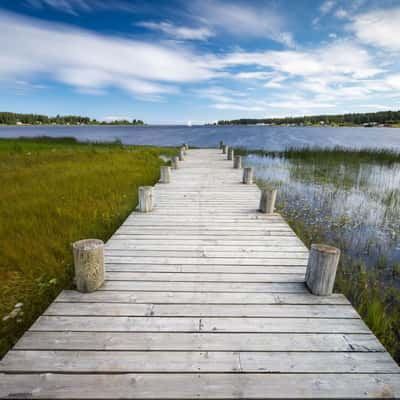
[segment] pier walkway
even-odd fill
[[[242,170],[232,168],[232,163],[218,150],[190,150],[178,170],[173,170],[171,183],[155,185],[155,209],[149,213],[133,212],[106,245],[105,256],[107,276],[105,284],[95,292],[88,294],[64,290],[0,363],[0,398],[91,399],[201,399],[332,398],[400,398],[400,369],[342,294],[323,297],[311,295],[303,282],[309,252],[279,214],[267,215],[257,211],[260,193],[256,185],[241,185]]]

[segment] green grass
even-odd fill
[[[123,146],[120,142],[91,144],[77,142],[71,138],[52,139],[44,138],[0,140],[0,180],[2,184],[0,198],[0,357],[14,344],[19,337],[45,309],[62,288],[72,287],[72,258],[70,244],[79,239],[93,237],[107,240],[135,207],[137,203],[138,186],[155,184],[159,177],[159,167],[164,164],[159,155],[176,155],[176,148],[167,148]]]

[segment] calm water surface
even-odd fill
[[[384,165],[363,163],[347,164],[338,162],[320,166],[318,163],[274,157],[250,155],[245,160],[244,164],[255,167],[255,176],[259,181],[278,188],[278,202],[280,211],[288,218],[303,224],[307,230],[342,249],[353,261],[358,260],[368,268],[381,268],[391,272],[400,261],[400,164]]]
[[[336,146],[353,147],[380,147],[400,149],[400,128],[326,128],[250,126],[142,126],[56,126],[10,127],[0,126],[0,137],[36,136],[43,135],[58,137],[63,136],[74,136],[80,140],[101,141],[112,141],[117,138],[128,144],[149,144],[162,146],[170,145],[175,146],[186,142],[194,146],[203,147],[215,146],[220,139],[232,146],[239,146],[252,149],[259,149],[280,150],[288,147],[309,146],[332,147]]]

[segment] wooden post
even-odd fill
[[[260,201],[259,210],[264,213],[269,214],[274,213],[275,208],[275,204],[277,192],[277,189],[263,188],[261,192],[261,196]]]
[[[170,183],[171,168],[168,166],[161,166],[160,169],[160,183]]]
[[[176,156],[172,158],[171,163],[171,168],[174,169],[178,169],[179,167],[179,158]]]
[[[148,212],[152,211],[153,207],[153,187],[151,186],[143,186],[139,187],[139,199],[138,210],[141,212]]]
[[[305,278],[307,286],[314,295],[323,296],[327,296],[332,294],[334,285],[337,268],[340,257],[340,250],[332,246],[321,244],[312,244]]]
[[[253,182],[253,168],[251,167],[245,167],[243,171],[243,184],[252,184]]]
[[[229,160],[233,160],[234,154],[234,150],[233,148],[229,148],[228,151],[227,159]]]
[[[234,163],[233,167],[236,169],[238,169],[242,168],[242,161],[241,156],[237,155],[235,156],[234,157]]]
[[[104,266],[104,253],[103,255],[104,244],[102,240],[96,239],[87,239],[75,242],[72,246],[73,250],[75,277],[76,286],[78,291],[86,293],[92,292],[99,288],[103,284],[105,275]]]
[[[224,145],[224,141],[223,143],[222,139],[219,143],[219,149],[222,149]]]
[[[185,151],[189,150],[189,148],[188,144],[184,144],[183,146],[185,149]]]
[[[179,155],[178,158],[179,156],[179,161],[184,161],[184,150],[182,146],[179,151]]]
[[[227,154],[229,149],[229,146],[225,145],[223,145],[222,149],[222,153],[225,154]]]

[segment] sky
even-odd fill
[[[48,115],[65,114],[83,115],[102,120],[137,118],[153,124],[205,123],[223,119],[272,117],[376,111],[400,108],[400,0],[167,0],[129,1],[125,0],[0,0],[0,111],[39,113]]]

